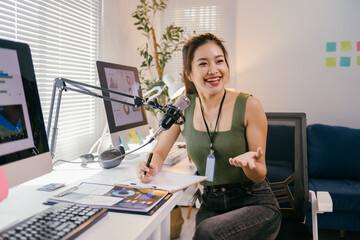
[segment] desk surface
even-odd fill
[[[146,159],[147,153],[141,153],[138,157],[131,160],[124,159],[122,163],[117,167],[112,169],[102,169],[97,162],[90,164],[85,168],[80,167],[80,164],[65,163],[54,167],[54,170],[50,173],[22,184],[14,188],[10,189],[7,199],[0,203],[0,214],[1,218],[10,217],[21,220],[37,213],[47,208],[43,203],[52,195],[64,190],[66,188],[62,188],[52,192],[47,192],[35,190],[39,187],[49,183],[65,183],[67,188],[78,184],[84,181],[112,184],[116,183],[120,183],[131,178],[136,178],[136,167],[139,162]],[[123,213],[110,212],[102,219],[90,228],[80,235],[77,239],[112,239],[121,236],[126,237],[123,239],[145,239],[150,236],[163,220],[170,215],[169,213],[182,197],[183,192],[179,191],[174,194],[166,203],[151,216]],[[194,166],[189,163],[189,161],[184,159],[174,166],[168,166],[164,167],[163,171],[175,171],[179,173],[190,174],[194,172]]]

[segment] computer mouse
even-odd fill
[[[99,159],[98,159],[100,166],[106,169],[117,167],[121,163],[124,158],[125,151],[123,147],[121,146],[117,147],[119,148],[115,148],[107,150],[103,152],[99,155]]]

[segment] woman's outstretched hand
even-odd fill
[[[229,161],[230,164],[237,167],[247,167],[251,170],[255,168],[256,168],[255,162],[262,157],[263,153],[263,151],[260,146],[257,150],[256,152],[252,151],[247,152],[238,156],[234,158],[230,158]]]

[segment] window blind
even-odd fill
[[[30,45],[45,123],[47,125],[53,82],[56,77],[62,77],[94,85],[97,80],[96,61],[98,57],[99,22],[101,10],[101,0],[84,0],[80,1],[60,0],[54,1],[32,0],[1,0],[0,5],[0,38],[9,40],[13,40],[26,43]],[[96,140],[99,133],[96,127],[99,108],[94,97],[68,91],[63,93],[58,125],[58,132],[55,159],[73,159],[87,152]]]
[[[236,48],[236,18],[237,0],[227,0],[223,1],[215,0],[201,0],[197,1],[189,0],[171,0],[163,13],[161,23],[163,30],[168,24],[173,23],[184,28],[188,36],[194,35],[194,30],[197,34],[209,32],[213,33],[223,40],[229,55],[230,69],[230,83],[226,86],[234,88],[235,84]],[[181,50],[174,55],[172,59],[165,68],[165,73],[172,75],[177,79],[182,78],[178,75],[182,73],[182,57]]]

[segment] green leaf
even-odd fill
[[[148,58],[147,61],[147,65],[150,66],[152,61],[152,58]]]

